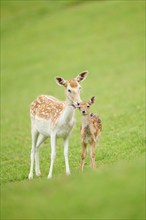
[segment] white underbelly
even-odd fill
[[[35,120],[35,126],[39,133],[43,135],[48,137],[49,136],[51,135],[51,129],[52,131],[51,126],[51,124],[49,120]]]
[[[49,135],[50,137],[51,133],[56,133],[56,136],[59,137],[64,137],[68,136],[72,129],[74,125],[74,120],[69,121],[71,122],[63,123],[59,123],[55,126],[56,125],[52,125],[50,120],[43,120],[39,118],[36,119],[32,121],[33,124],[40,134],[41,134],[48,137]]]

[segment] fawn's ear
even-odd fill
[[[61,86],[62,85],[66,87],[67,85],[66,79],[65,81],[62,77],[56,77],[56,83]]]
[[[91,105],[95,102],[95,98],[97,97],[93,96],[89,101],[89,103],[88,101],[89,105]]]
[[[88,72],[89,71],[85,71],[81,73],[75,78],[77,81],[77,82],[84,81],[82,80],[86,79]]]
[[[78,103],[73,103],[72,105],[75,109],[80,108],[80,104]]]

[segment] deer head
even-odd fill
[[[95,101],[95,96],[94,96],[87,102],[82,102],[78,104],[80,105],[74,105],[75,108],[78,108],[83,116],[88,115],[90,112],[90,107]]]
[[[70,80],[65,80],[61,77],[56,77],[56,81],[58,85],[63,86],[64,86],[67,99],[68,102],[72,104],[76,104],[75,105],[80,103],[81,101],[80,95],[80,91],[81,87],[79,83],[84,80],[87,76],[88,72],[86,71],[85,71],[81,73],[75,78]]]

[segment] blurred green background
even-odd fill
[[[105,1],[87,1],[71,0],[65,1],[59,0],[53,1],[35,0],[31,1],[22,0],[16,1],[1,0],[1,219],[94,219],[145,219],[145,139],[144,135],[145,73],[145,0],[133,1],[129,0]],[[31,146],[29,111],[30,104],[39,94],[49,94],[61,99],[65,99],[63,88],[56,84],[54,78],[58,75],[70,80],[83,70],[89,70],[88,78],[82,84],[82,99],[89,99],[92,95],[96,96],[96,101],[91,110],[100,115],[103,125],[103,131],[96,152],[97,170],[93,172],[90,167],[89,154],[86,162],[85,171],[82,175],[79,170],[81,149],[79,130],[81,121],[81,115],[76,111],[76,124],[71,135],[69,149],[69,160],[72,174],[69,178],[65,176],[65,167],[63,155],[63,141],[58,139],[57,150],[57,156],[54,167],[54,175],[51,181],[46,180],[50,162],[50,145],[48,139],[43,146],[40,153],[42,177],[29,181],[27,179],[30,163],[29,158]]]

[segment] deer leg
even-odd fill
[[[36,176],[40,176],[41,174],[40,169],[39,154],[39,148],[42,143],[47,139],[47,137],[41,134],[39,134],[38,139],[36,144],[35,157],[35,168]]]
[[[70,175],[70,171],[68,159],[68,136],[64,141],[64,154],[66,169],[66,174],[69,175]]]
[[[91,148],[90,155],[91,165],[94,170],[96,168],[95,157],[95,143],[93,140],[91,143]]]
[[[85,161],[86,153],[87,148],[86,150],[87,147],[87,144],[84,142],[82,142],[82,150],[81,159],[82,157],[81,166],[81,170],[83,171]]]
[[[52,134],[51,137],[51,163],[49,172],[48,177],[48,179],[52,178],[53,167],[56,156],[56,134]]]
[[[38,131],[36,129],[32,129],[31,134],[32,132],[32,145],[30,157],[31,162],[29,175],[28,178],[31,179],[33,178],[33,169],[34,165],[35,153],[36,142],[38,137]]]

